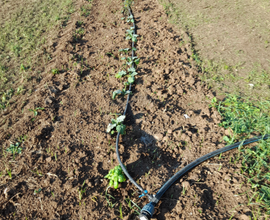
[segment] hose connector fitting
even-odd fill
[[[139,218],[141,220],[150,220],[153,215],[154,211],[154,210],[156,203],[152,202],[151,202],[147,204],[142,208],[142,209],[140,213]]]

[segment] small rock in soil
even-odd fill
[[[186,189],[190,187],[190,186],[189,182],[185,181],[183,182],[182,183],[182,187],[184,187]]]
[[[243,214],[239,216],[239,220],[250,220],[250,217],[246,215]]]
[[[157,140],[162,140],[163,136],[162,134],[154,134],[154,138]]]

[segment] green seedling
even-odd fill
[[[37,107],[37,108],[33,110],[34,109],[29,109],[30,112],[31,110],[34,114],[34,117],[38,115],[38,110],[43,110],[45,109],[41,107]]]
[[[18,146],[20,146],[20,143],[18,142],[16,142],[15,146],[14,144],[10,144],[10,147],[6,149],[7,152],[11,152],[13,154],[13,158],[14,160],[15,156],[16,153],[21,154],[22,148]]]
[[[34,195],[35,195],[41,192],[42,189],[40,187],[38,190],[34,190]]]
[[[126,49],[119,49],[119,52],[124,52],[125,54],[129,52],[130,49],[128,48],[124,48]]]
[[[132,15],[131,15],[127,17],[127,23],[131,23],[129,22],[134,23],[134,19]]]
[[[117,95],[124,95],[122,96],[133,93],[130,91],[126,91],[126,89],[121,90],[123,91],[119,90],[115,90],[113,93],[112,99],[114,100],[115,99]]]
[[[135,56],[136,57],[131,58],[133,57],[128,57],[126,60],[126,64],[130,66],[132,66],[133,62],[136,66],[139,64],[140,58],[139,58]]]
[[[123,126],[123,121],[124,121],[126,116],[124,115],[119,116],[117,119],[111,119],[111,123],[109,123],[109,124],[106,131],[108,133],[114,134],[115,130],[112,129],[116,128],[116,131],[123,135],[124,133],[125,135],[125,130],[126,126],[124,124]]]
[[[126,75],[128,73],[126,71],[122,70],[123,71],[119,71],[115,76],[116,78],[120,78]]]
[[[138,35],[133,33],[134,32],[134,28],[133,27],[128,30],[126,30],[127,34],[126,35],[126,40],[132,40],[132,42],[137,42],[137,39]]]
[[[17,95],[18,95],[24,90],[23,87],[24,86],[21,86],[17,88],[16,96]]]
[[[58,74],[59,74],[59,70],[56,68],[51,70],[52,74],[55,74],[53,75]]]
[[[83,196],[84,192],[85,194],[86,188],[83,188],[85,184],[85,180],[82,185],[81,189],[78,189],[79,196],[79,200],[82,200]]]
[[[126,179],[126,178],[120,165],[117,166],[109,171],[109,173],[103,178],[108,178],[110,180],[109,185],[110,187],[114,187],[116,190],[118,187],[119,183],[121,183],[127,180]]]
[[[12,178],[12,174],[11,170],[6,170],[10,178],[11,180]]]
[[[20,65],[20,69],[21,73],[23,70],[25,72],[27,70],[27,66],[26,68],[23,64]]]

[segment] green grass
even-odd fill
[[[241,140],[248,139],[255,135],[261,135],[270,134],[270,101],[260,101],[252,102],[248,100],[244,100],[238,97],[230,95],[223,101],[219,102],[214,98],[212,101],[212,106],[215,106],[223,118],[222,122],[219,125],[232,131],[231,135],[224,137],[224,140],[231,144]],[[267,214],[270,214],[270,190],[269,186],[270,176],[270,139],[265,140],[261,140],[253,147],[248,146],[244,147],[240,147],[240,157],[242,161],[242,174],[246,177],[248,182],[251,183],[253,194],[250,200],[251,203],[254,199],[258,204],[265,209]]]
[[[0,33],[0,95],[7,90],[14,87],[15,84],[23,78],[30,79],[32,78],[32,73],[36,66],[46,62],[51,59],[51,55],[48,49],[48,42],[56,38],[60,27],[64,27],[69,18],[70,14],[75,11],[72,0],[58,0],[36,1],[26,0],[18,2],[15,8],[10,9],[6,11],[6,15],[1,16],[5,19],[0,19],[0,24],[2,27]],[[4,9],[9,6],[6,0],[1,6]]]

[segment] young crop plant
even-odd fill
[[[86,181],[84,181],[81,187],[81,188],[82,189],[78,188],[79,200],[82,200],[83,196],[84,193],[85,195],[86,189],[85,187],[84,189],[85,182]]]
[[[122,89],[122,91],[120,90],[116,90],[113,92],[112,99],[114,100],[116,97],[117,96],[121,95],[124,96],[128,94],[132,94],[132,92],[130,91],[126,91],[126,89]]]
[[[109,171],[109,173],[103,178],[108,178],[110,180],[109,185],[110,187],[114,187],[116,190],[118,187],[119,183],[121,183],[127,180],[126,179],[126,178],[120,165],[119,165],[115,167]]]
[[[134,32],[134,28],[132,26],[129,30],[126,30],[127,32],[126,36],[126,40],[132,40],[132,42],[137,42],[137,39],[138,35],[133,33]]]
[[[56,68],[54,69],[51,70],[51,71],[53,75],[58,74],[59,74],[59,70]]]
[[[135,56],[136,57],[122,57],[121,60],[126,60],[126,65],[131,66],[132,66],[133,62],[136,66],[139,64],[140,60],[140,58],[139,58]]]
[[[22,148],[18,146],[20,146],[20,142],[16,142],[15,144],[10,144],[10,147],[6,149],[7,152],[11,152],[13,155],[13,159],[15,159],[15,155],[16,153],[21,154]]]
[[[127,17],[127,23],[134,23],[134,20],[133,15],[131,15]]]
[[[34,114],[34,117],[38,115],[38,110],[44,110],[44,108],[40,107],[35,108],[37,109],[29,109],[30,112],[31,110]]]
[[[122,70],[118,72],[115,76],[117,78],[121,78],[121,77],[126,75],[128,73],[126,71]]]
[[[122,52],[124,52],[126,54],[129,52],[130,48],[127,48],[123,49],[119,49],[120,54]]]
[[[111,119],[111,123],[109,123],[109,124],[106,131],[108,133],[114,134],[115,132],[114,127],[116,130],[116,131],[123,135],[124,133],[125,135],[125,132],[126,126],[124,125],[123,124],[124,121],[126,116],[124,115],[119,116],[117,119]]]

